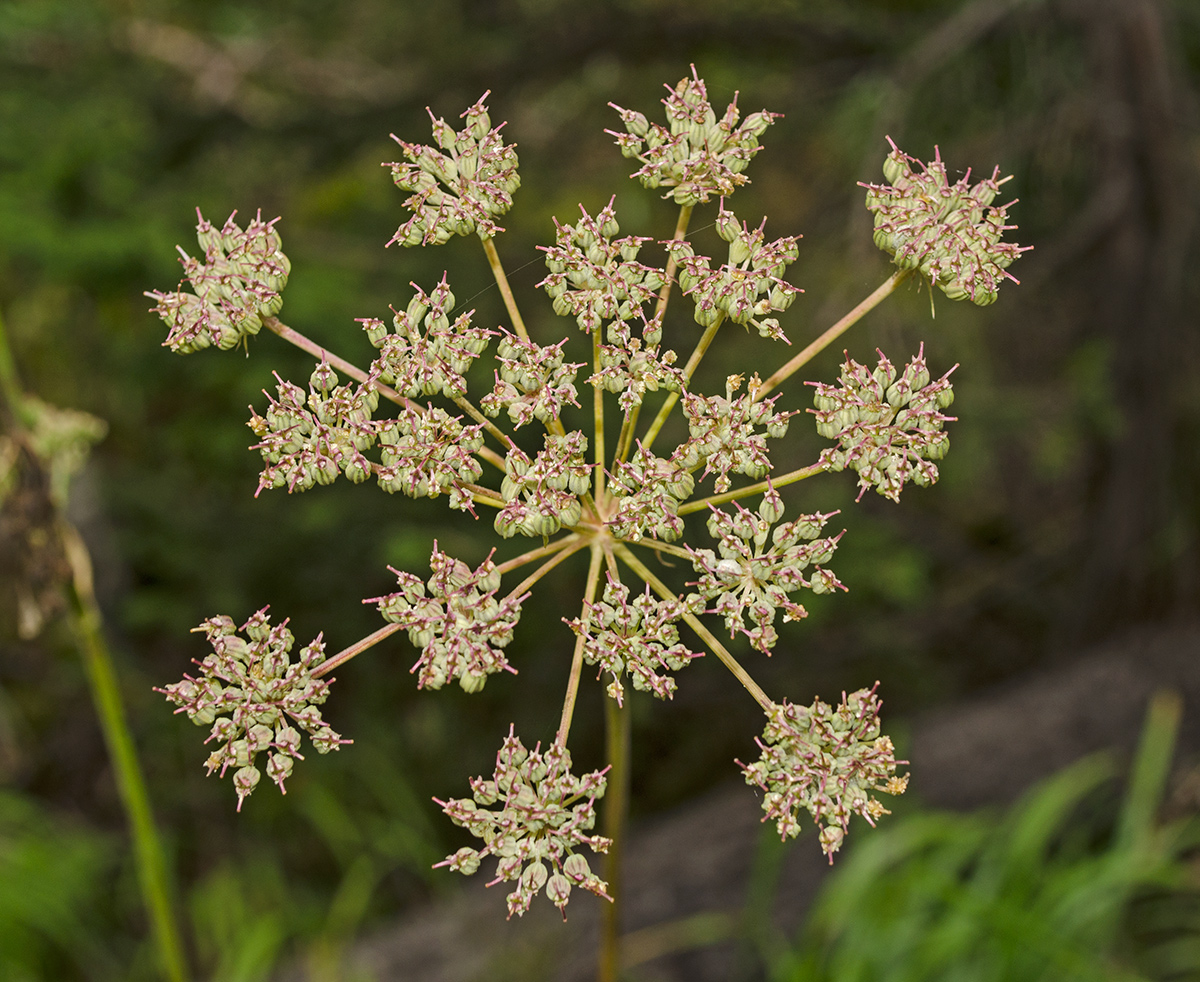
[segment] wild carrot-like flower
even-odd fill
[[[484,101],[490,93],[486,93],[460,116],[467,124],[457,133],[447,122],[429,112],[436,148],[406,142],[392,135],[403,151],[407,162],[388,162],[396,186],[413,194],[403,203],[414,215],[400,226],[390,242],[409,246],[445,243],[455,235],[477,234],[481,239],[489,239],[504,230],[493,220],[512,208],[512,195],[520,185],[515,147],[505,144],[499,132],[504,124],[493,128]]]
[[[584,846],[595,852],[607,852],[612,840],[590,833],[595,824],[595,801],[604,795],[607,769],[575,777],[571,772],[571,758],[566,748],[554,743],[544,752],[539,744],[529,752],[511,729],[498,754],[493,778],[471,780],[472,798],[437,802],[450,819],[486,843],[482,849],[462,848],[438,865],[468,874],[476,872],[484,856],[497,856],[496,876],[487,885],[516,881],[516,888],[507,896],[509,916],[527,911],[534,896],[545,889],[547,897],[564,913],[572,888],[578,886],[608,900],[607,884],[591,871],[586,857],[576,850]]]
[[[203,263],[180,250],[181,262],[194,292],[148,293],[158,303],[154,309],[171,328],[164,345],[182,354],[213,346],[227,351],[261,330],[262,318],[276,315],[282,307],[281,292],[288,279],[291,264],[280,249],[280,239],[274,228],[278,218],[264,224],[260,212],[244,230],[234,222],[235,210],[219,231],[198,212],[197,236],[205,257]]]
[[[762,739],[756,741],[761,751],[759,761],[741,765],[747,783],[759,786],[764,792],[764,821],[773,819],[782,838],[792,838],[799,832],[798,811],[806,810],[820,828],[820,842],[830,861],[842,844],[851,814],[859,814],[871,824],[888,811],[872,793],[879,791],[894,795],[905,792],[909,776],[895,776],[896,765],[908,762],[896,760],[891,739],[881,735],[878,715],[881,703],[872,687],[846,695],[836,709],[818,699],[808,708],[784,701],[771,707]]]
[[[869,487],[895,502],[907,480],[924,487],[938,481],[938,470],[934,461],[945,457],[950,441],[943,429],[944,423],[955,419],[940,412],[954,401],[949,376],[953,369],[931,383],[922,348],[900,375],[881,351],[877,368],[873,371],[847,357],[838,386],[815,382],[814,400],[818,434],[838,441],[837,447],[823,451],[819,462],[828,470],[840,471],[848,466],[859,474],[859,500]]]
[[[567,742],[584,665],[594,666],[616,704],[609,718],[627,719],[629,688],[671,699],[679,671],[706,651],[726,666],[767,715],[758,761],[740,766],[783,837],[797,834],[800,810],[809,811],[832,858],[856,813],[872,823],[886,811],[874,795],[904,791],[891,742],[881,734],[874,688],[806,708],[768,696],[701,619],[715,614],[733,640],[770,655],[779,640],[778,624],[807,617],[799,591],[827,594],[846,589],[828,566],[842,536],[823,534],[832,514],[806,513],[785,522],[784,488],[826,470],[854,469],[861,485],[896,501],[904,484],[932,485],[948,446],[949,372],[932,380],[923,348],[899,371],[882,353],[874,369],[847,358],[837,384],[812,383],[816,433],[835,442],[808,466],[780,474],[770,456],[797,414],[781,385],[854,319],[844,319],[762,381],[757,372],[727,373],[724,395],[700,392],[695,371],[726,322],[790,344],[779,321],[801,292],[784,277],[800,253],[795,234],[767,240],[764,223],[753,229],[726,206],[776,114],[763,111],[741,120],[735,100],[718,120],[696,70],[665,98],[667,127],[617,106],[626,132],[614,135],[645,186],[666,188],[681,210],[661,268],[647,260],[649,236],[621,234],[613,197],[598,213],[555,225],[555,244],[543,248],[551,308],[589,335],[579,361],[571,360],[570,337],[531,338],[492,240],[519,184],[516,152],[493,127],[482,98],[463,113],[459,131],[431,114],[435,147],[399,141],[405,160],[388,165],[411,213],[391,241],[409,246],[439,244],[458,234],[479,236],[510,323],[486,330],[461,308],[445,276],[428,292],[419,287],[390,320],[359,319],[377,356],[363,371],[275,320],[288,267],[273,222],[198,228],[205,261],[182,257],[194,293],[152,294],[176,352],[231,346],[265,326],[319,357],[306,390],[281,378],[264,414],[250,419],[264,463],[258,489],[306,490],[342,475],[412,497],[446,496],[452,509],[495,509],[492,528],[505,542],[474,567],[432,546],[429,578],[396,569],[397,590],[371,599],[387,624],[326,661],[320,637],[290,662],[291,635],[258,613],[238,632],[227,617],[203,625],[214,648],[200,674],[161,690],[217,740],[209,770],[234,768],[239,804],[259,780],[254,754],[269,750],[268,774],[282,786],[305,728],[320,751],[346,743],[320,719],[324,672],[401,630],[419,653],[411,669],[421,688],[480,690],[491,675],[517,674],[506,654],[532,587],[579,553],[589,557],[578,614],[562,618],[576,642],[559,728],[545,749],[527,750],[510,727],[491,778],[471,781],[472,797],[438,802],[449,817],[483,841],[439,863],[467,874],[494,855],[497,881],[513,883],[508,913],[522,914],[541,891],[562,910],[575,886],[612,899],[582,851],[606,852],[610,841],[591,832],[609,769],[573,776]],[[893,147],[883,169],[889,184],[867,187],[877,242],[901,267],[853,315],[860,317],[911,275],[924,276],[953,298],[989,303],[1022,248],[1002,241],[1007,206],[992,205],[1001,180],[949,183],[940,157],[923,166]],[[698,254],[686,232],[694,207],[717,196],[716,232],[729,246],[724,263]],[[687,431],[673,448],[657,445],[678,402]],[[483,357],[496,358],[477,402],[471,391]],[[501,594],[501,576],[519,570],[518,585]],[[623,783],[628,762],[618,754],[611,774]],[[749,352],[752,368],[774,347]],[[681,301],[691,316],[667,320]],[[591,428],[577,413],[591,402]],[[710,474],[714,493],[697,492]]]
[[[739,124],[740,115],[735,98],[719,121],[708,100],[705,85],[693,68],[693,78],[683,80],[663,99],[669,127],[649,122],[643,114],[611,104],[621,115],[626,132],[606,131],[613,135],[624,156],[638,159],[644,166],[632,175],[649,188],[665,187],[673,189],[665,196],[684,206],[706,202],[713,196],[728,195],[749,180],[743,172],[760,149],[758,139],[779,115],[764,111],[752,114]]]
[[[1006,269],[1028,248],[1000,240],[1004,232],[1017,227],[1005,223],[1011,202],[997,206],[992,204],[1006,178],[1000,179],[998,166],[991,177],[969,185],[969,172],[953,184],[949,184],[946,168],[936,147],[934,161],[924,164],[899,150],[889,139],[892,149],[882,168],[888,185],[863,184],[867,189],[867,207],[875,216],[874,242],[903,269],[917,269],[953,300],[967,298],[981,306],[995,302],[1002,279],[1017,280]]]
[[[352,741],[340,737],[322,718],[318,708],[328,697],[329,683],[313,675],[325,660],[324,645],[320,635],[302,649],[294,662],[289,655],[295,641],[285,622],[273,627],[264,607],[239,628],[225,615],[209,618],[196,629],[204,632],[214,651],[198,663],[199,677],[185,675],[183,680],[159,690],[198,726],[212,726],[206,743],[216,741],[205,765],[209,774],[235,768],[233,783],[238,796],[238,810],[260,782],[262,771],[254,764],[259,753],[268,752],[267,775],[285,792],[284,782],[292,772],[295,760],[300,758],[300,730],[307,732],[318,753],[326,753]]]

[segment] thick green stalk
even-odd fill
[[[754,402],[761,399],[793,374],[897,289],[900,284],[910,275],[911,270],[898,270],[866,298],[763,382],[753,395]]]
[[[91,564],[86,549],[75,530],[61,521],[59,531],[72,570],[71,621],[83,658],[92,697],[113,769],[118,790],[133,839],[138,882],[149,918],[164,977],[172,982],[185,982],[188,974],[169,887],[165,856],[154,820],[145,782],[128,724],[109,650],[103,635],[101,615],[93,593]]]
[[[604,835],[612,841],[605,859],[605,878],[613,903],[602,905],[597,982],[617,982],[620,965],[620,915],[623,900],[622,857],[629,811],[631,758],[631,713],[628,693],[621,704],[610,698],[605,698],[605,714],[607,757],[610,767],[604,804]]]

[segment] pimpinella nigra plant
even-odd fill
[[[558,731],[531,749],[511,730],[498,751],[494,774],[471,781],[471,796],[439,803],[450,819],[480,839],[442,864],[468,874],[495,856],[494,882],[507,882],[509,913],[523,913],[540,891],[562,910],[576,887],[613,900],[628,768],[628,688],[671,698],[679,671],[707,652],[717,657],[760,705],[766,717],[757,760],[739,765],[783,837],[795,836],[807,812],[831,861],[856,813],[872,824],[887,811],[877,796],[905,791],[891,741],[881,733],[876,688],[807,706],[767,695],[705,620],[715,614],[727,632],[768,656],[778,641],[777,623],[804,619],[803,596],[846,590],[830,567],[842,535],[827,528],[833,514],[790,514],[780,491],[824,471],[854,470],[860,484],[896,501],[906,484],[932,485],[948,446],[950,371],[933,378],[922,349],[905,364],[846,362],[836,384],[814,383],[815,428],[832,443],[811,465],[782,474],[772,468],[771,451],[803,413],[779,404],[778,386],[910,277],[923,277],[953,298],[989,304],[1021,248],[1001,240],[1008,206],[993,204],[1001,180],[950,183],[939,157],[927,166],[893,148],[885,161],[886,184],[866,186],[877,242],[899,267],[862,304],[764,379],[748,364],[715,395],[694,390],[695,371],[722,327],[753,328],[768,346],[791,343],[779,318],[802,292],[785,277],[798,255],[796,236],[776,238],[740,219],[726,205],[778,115],[764,111],[741,117],[735,101],[718,117],[695,70],[664,98],[666,126],[620,107],[619,150],[640,165],[633,176],[680,205],[661,268],[646,261],[648,237],[621,233],[614,200],[571,223],[558,220],[540,288],[585,337],[577,356],[572,337],[531,338],[494,246],[519,184],[517,155],[480,101],[462,113],[462,128],[432,116],[433,146],[397,141],[404,159],[387,165],[410,213],[389,244],[432,247],[457,235],[478,236],[507,310],[508,324],[484,328],[457,301],[447,276],[408,297],[390,319],[359,320],[378,357],[364,370],[330,354],[277,319],[289,268],[274,222],[198,224],[201,258],[182,257],[190,290],[152,294],[176,352],[235,347],[265,327],[319,359],[305,388],[279,378],[266,408],[248,421],[264,463],[258,490],[304,491],[342,477],[410,497],[443,497],[506,539],[534,539],[525,552],[501,545],[467,562],[432,545],[429,574],[395,570],[396,589],[373,599],[386,626],[328,659],[320,637],[293,656],[293,635],[258,612],[239,628],[225,615],[201,626],[213,649],[194,675],[161,691],[209,735],[209,770],[232,771],[239,808],[266,773],[281,788],[301,754],[303,730],[319,753],[347,744],[321,717],[330,671],[396,632],[408,633],[417,687],[481,690],[491,675],[518,672],[505,654],[535,584],[577,553],[589,557],[578,611],[563,627],[566,692]],[[607,687],[612,758],[604,770],[576,773],[567,744],[577,693],[589,665]],[[700,256],[687,234],[695,207],[716,204],[715,230],[729,246],[725,257]],[[590,388],[592,429],[567,429],[563,407],[579,407]],[[679,404],[687,433],[672,449],[659,444],[663,426]],[[691,572],[666,583],[644,561],[654,553]],[[594,833],[596,802],[611,788],[604,836]],[[588,854],[610,852],[604,879],[592,871]],[[681,302],[690,307],[691,323],[666,324]]]

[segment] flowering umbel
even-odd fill
[[[463,847],[438,865],[468,874],[476,872],[482,859],[489,855],[497,857],[496,875],[487,885],[516,881],[516,888],[507,896],[509,915],[526,913],[533,899],[541,890],[564,913],[572,888],[578,886],[610,901],[606,883],[591,872],[587,859],[577,850],[584,845],[594,852],[608,852],[610,839],[590,833],[595,824],[595,801],[605,793],[607,768],[577,777],[572,774],[570,752],[556,742],[543,752],[539,743],[531,753],[511,729],[498,754],[492,779],[476,778],[471,781],[472,799],[435,800],[454,823],[464,827],[486,844],[480,849]]]
[[[491,93],[487,92],[460,116],[467,124],[457,133],[445,120],[429,114],[437,148],[404,142],[393,134],[407,161],[389,163],[396,186],[412,194],[404,203],[414,214],[399,228],[388,244],[397,243],[408,246],[444,243],[455,235],[477,234],[481,239],[489,239],[504,230],[493,220],[509,210],[520,181],[517,171],[518,160],[514,145],[506,145],[499,133],[503,125],[492,127],[484,100]]]
[[[673,189],[665,196],[684,206],[706,202],[713,196],[727,196],[749,180],[743,172],[761,148],[757,140],[779,115],[764,110],[749,116],[739,124],[740,114],[734,98],[719,121],[708,99],[706,88],[693,67],[693,78],[681,80],[673,89],[668,85],[668,97],[663,99],[669,126],[650,123],[642,113],[609,104],[620,113],[626,132],[606,131],[615,137],[623,155],[640,160],[644,166],[632,175],[649,188],[665,187]]]
[[[214,651],[198,662],[199,678],[185,674],[183,681],[158,689],[198,726],[212,726],[207,741],[216,743],[206,762],[208,773],[236,768],[233,779],[239,807],[260,782],[261,772],[255,763],[258,753],[268,752],[267,775],[285,792],[284,782],[292,772],[295,759],[300,759],[300,730],[307,732],[318,753],[326,753],[352,741],[340,737],[322,718],[318,708],[328,697],[329,683],[314,674],[325,660],[324,645],[320,635],[301,650],[295,661],[289,655],[295,640],[285,621],[273,627],[264,607],[239,628],[224,614],[207,619],[195,630],[204,632]]]
[[[904,791],[891,742],[880,732],[875,688],[806,707],[770,697],[738,662],[737,645],[769,655],[779,647],[781,625],[808,616],[802,600],[847,589],[829,567],[843,533],[827,534],[831,513],[789,511],[786,487],[827,471],[854,470],[860,486],[897,501],[905,484],[932,485],[949,444],[950,371],[933,379],[923,351],[897,368],[881,353],[873,368],[847,357],[836,384],[812,383],[816,432],[834,444],[800,467],[801,443],[783,468],[778,448],[798,413],[782,383],[915,271],[952,296],[989,304],[1022,248],[1002,241],[1007,207],[992,204],[1002,180],[949,182],[940,156],[923,166],[894,147],[883,168],[888,183],[867,188],[877,244],[901,267],[853,311],[763,379],[755,370],[788,338],[780,321],[802,292],[785,278],[800,254],[798,234],[769,239],[726,207],[777,114],[763,111],[741,119],[735,99],[719,119],[694,68],[666,97],[667,127],[621,108],[620,150],[642,165],[634,176],[681,206],[669,238],[621,233],[614,196],[569,224],[557,220],[541,283],[553,313],[571,324],[545,337],[546,319],[526,324],[493,241],[518,185],[516,154],[480,100],[463,112],[460,130],[431,114],[434,146],[399,142],[405,159],[388,165],[411,213],[390,241],[408,246],[442,244],[455,235],[479,237],[508,321],[484,328],[452,291],[446,274],[429,290],[418,287],[390,316],[357,318],[375,353],[364,371],[275,319],[288,270],[274,222],[198,228],[203,260],[183,258],[194,293],[153,294],[175,352],[230,347],[264,327],[318,358],[306,389],[281,378],[263,414],[249,420],[264,462],[257,490],[303,491],[344,477],[412,497],[446,497],[451,508],[492,519],[468,526],[476,536],[499,535],[499,556],[480,547],[468,562],[432,546],[428,576],[395,569],[396,589],[371,599],[386,625],[325,661],[321,637],[290,661],[291,634],[256,613],[239,632],[227,617],[203,624],[214,650],[193,677],[161,690],[196,722],[211,727],[209,770],[233,769],[240,803],[260,779],[254,755],[268,752],[267,774],[282,787],[305,729],[321,752],[345,742],[320,719],[324,672],[402,631],[418,653],[410,668],[418,688],[436,690],[455,682],[469,694],[517,672],[508,655],[526,601],[539,581],[587,567],[580,604],[561,618],[575,640],[558,732],[529,752],[510,727],[491,777],[474,779],[470,798],[439,802],[447,815],[483,842],[438,864],[469,874],[493,855],[497,882],[513,883],[508,912],[522,914],[542,890],[562,910],[575,887],[612,899],[583,854],[610,846],[591,830],[608,777],[626,787],[626,751],[615,749],[611,768],[573,776],[567,738],[586,666],[594,668],[611,700],[607,721],[626,719],[635,691],[672,699],[680,670],[705,653],[715,656],[768,715],[758,762],[740,766],[784,838],[797,833],[801,809],[814,817],[825,853],[837,852],[854,813],[873,822],[886,811],[874,795]],[[724,394],[703,392],[697,367],[730,323],[737,336],[720,357],[756,349],[724,372]],[[695,207],[716,198],[715,232],[729,247],[723,260],[700,255],[688,230]],[[705,624],[721,619],[730,648]]]
[[[880,351],[878,365],[873,371],[847,357],[838,386],[815,382],[814,400],[818,434],[838,441],[837,447],[824,450],[819,463],[828,470],[839,471],[848,467],[859,473],[859,498],[873,485],[878,493],[896,502],[903,487],[909,481],[924,487],[938,481],[938,470],[935,461],[945,457],[950,441],[943,429],[944,423],[955,419],[940,412],[953,403],[953,390],[948,378],[953,369],[931,383],[922,348],[900,374]]]
[[[830,861],[844,840],[851,814],[859,814],[871,824],[888,811],[872,793],[879,791],[893,795],[905,792],[909,775],[896,776],[897,762],[891,740],[881,734],[878,716],[881,703],[876,694],[876,687],[855,691],[834,708],[818,699],[809,707],[796,706],[786,700],[771,707],[762,739],[756,741],[761,751],[759,760],[749,765],[739,762],[747,783],[763,789],[764,821],[773,820],[782,839],[794,837],[800,829],[797,813],[806,809],[820,828],[820,842]]]
[[[171,328],[164,344],[181,355],[213,346],[227,351],[261,330],[262,318],[276,315],[282,307],[281,292],[287,281],[292,264],[281,250],[281,242],[274,226],[278,219],[263,223],[260,211],[244,230],[234,222],[235,210],[219,231],[197,210],[197,236],[205,260],[194,259],[180,248],[180,260],[194,292],[146,293],[158,302],[154,309]]]
[[[1011,178],[1000,179],[998,166],[991,177],[969,185],[969,172],[952,185],[936,147],[934,160],[926,165],[904,153],[891,142],[892,149],[882,168],[888,185],[865,184],[867,208],[874,214],[876,246],[890,254],[901,269],[917,269],[953,300],[968,298],[981,307],[996,301],[1000,282],[1006,278],[1018,282],[1006,268],[1029,248],[1000,240],[1004,232],[1017,227],[1006,224],[1007,208],[1016,201],[997,206],[992,205],[1001,185]]]

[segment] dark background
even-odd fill
[[[951,172],[1009,173],[1017,241],[1033,245],[991,309],[958,304],[906,289],[845,336],[851,355],[865,362],[877,345],[902,362],[924,341],[935,376],[957,362],[952,448],[934,490],[908,489],[898,506],[872,495],[855,505],[849,476],[815,479],[785,495],[791,509],[842,508],[847,533],[833,567],[851,592],[813,601],[808,622],[789,626],[773,659],[746,658],[767,691],[802,702],[879,680],[892,718],[956,699],[1138,626],[1194,617],[1200,605],[1197,365],[1200,7],[1184,0],[766,0],[258,3],[44,2],[0,4],[0,306],[26,387],[52,403],[92,411],[111,427],[77,486],[72,513],[87,536],[144,766],[201,937],[220,937],[213,910],[236,902],[276,945],[291,935],[337,939],[456,884],[427,867],[458,842],[428,798],[459,794],[488,764],[511,720],[529,741],[552,738],[562,694],[580,567],[543,583],[509,651],[522,674],[493,680],[481,695],[415,692],[407,642],[381,646],[341,671],[325,715],[355,746],[300,765],[284,800],[265,786],[236,817],[229,783],[203,778],[201,733],[174,717],[150,687],[176,680],[202,649],[188,629],[216,612],[241,620],[266,603],[304,641],[323,630],[335,651],[378,626],[360,600],[389,590],[388,564],[422,573],[433,537],[450,553],[478,563],[493,542],[490,530],[444,508],[342,483],[300,495],[254,494],[259,463],[244,423],[274,371],[303,383],[312,360],[269,335],[254,339],[249,353],[170,355],[143,289],[171,289],[180,277],[173,246],[192,247],[195,205],[209,218],[275,216],[293,267],[281,319],[352,360],[370,360],[355,317],[382,316],[445,271],[484,326],[507,320],[477,243],[460,239],[436,250],[382,248],[406,213],[385,169],[400,153],[387,134],[428,141],[426,106],[451,120],[489,88],[492,116],[520,150],[522,185],[497,244],[534,337],[557,340],[568,329],[533,286],[545,273],[535,246],[553,241],[552,215],[573,222],[580,202],[593,213],[615,192],[623,232],[669,237],[675,209],[635,183],[604,128],[619,125],[609,101],[661,118],[657,100],[695,64],[719,113],[737,88],[741,109],[783,112],[731,206],[772,235],[804,234],[790,280],[806,290],[782,321],[793,341],[810,339],[887,277],[856,182],[878,179],[888,136],[924,160],[938,143]],[[122,820],[78,661],[61,626],[32,641],[3,640],[0,650],[0,783],[119,842]],[[761,715],[713,658],[685,672],[673,704],[635,702],[634,810],[649,815],[735,774],[732,757],[750,753]],[[100,920],[118,963],[140,932],[131,871],[113,858]],[[583,767],[601,763],[600,690],[589,685],[571,741]],[[811,461],[822,443],[798,420],[776,467]],[[781,361],[777,349],[730,336],[727,351],[761,356],[764,376]],[[780,408],[805,408],[809,393],[797,377],[783,387]],[[840,351],[828,351],[801,375],[834,377]]]

